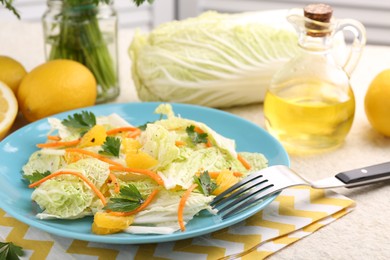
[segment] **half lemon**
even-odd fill
[[[12,126],[14,122],[18,112],[18,105],[17,100],[12,90],[6,85],[4,83],[0,81],[0,140],[3,139],[8,132]]]

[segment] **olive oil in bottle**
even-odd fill
[[[300,48],[299,54],[284,65],[274,76],[269,87],[264,100],[264,110],[265,124],[268,131],[281,141],[288,152],[298,154],[306,154],[320,152],[334,148],[342,144],[352,125],[354,117],[355,103],[353,91],[349,83],[349,76],[354,69],[366,40],[364,27],[359,22],[350,19],[344,20],[332,20],[333,9],[328,5],[322,4],[313,4],[305,7],[302,15],[293,14],[287,17],[298,33],[298,44]],[[338,64],[333,55],[333,39],[336,32],[349,30],[355,36],[352,49],[344,65]]]
[[[288,151],[294,153],[311,153],[315,151],[324,151],[338,146],[343,142],[351,127],[354,119],[355,103],[354,96],[351,89],[346,93],[335,91],[332,85],[319,81],[306,80],[289,88],[285,88],[279,92],[268,91],[266,95],[266,101],[264,105],[265,123],[269,132],[282,142]],[[327,92],[332,95],[323,95]],[[312,97],[317,95],[317,99]]]

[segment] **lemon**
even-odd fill
[[[17,90],[23,78],[27,73],[23,65],[14,59],[10,57],[6,56],[0,56],[0,80],[10,87],[16,96]]]
[[[390,136],[390,68],[379,73],[372,81],[369,86],[366,93],[364,102],[365,106],[365,111],[367,118],[370,123],[372,127],[380,133],[386,136]]]
[[[91,71],[81,63],[70,60],[60,60],[55,60],[49,61],[35,68],[24,77],[19,87],[17,95],[20,109],[26,119],[31,122],[54,114],[78,108],[81,108],[93,105],[95,103],[97,94],[96,80]]]
[[[13,122],[14,122],[18,112],[18,104],[14,94],[12,90],[6,85],[0,81],[0,140],[4,137],[12,126]]]

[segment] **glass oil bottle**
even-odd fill
[[[339,146],[343,142],[353,123],[355,108],[355,101],[353,91],[349,83],[349,77],[359,59],[366,40],[364,26],[352,19],[338,20],[332,19],[333,10],[329,5],[319,4],[305,6],[303,16],[294,14],[288,17],[289,22],[293,24],[298,33],[298,43],[301,48],[300,54],[290,61],[275,74],[264,100],[264,110],[265,122],[267,130],[282,142],[287,151],[294,154],[307,154],[325,151]],[[335,32],[348,30],[355,36],[344,66],[340,66],[334,58],[332,50]]]

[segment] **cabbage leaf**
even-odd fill
[[[185,191],[175,191],[161,190],[157,199],[149,206],[144,210],[136,214],[133,224],[126,229],[125,232],[130,233],[140,233],[169,234],[180,229],[177,219],[177,212],[180,200],[184,192]],[[203,210],[213,211],[209,204],[215,196],[206,196],[200,193],[192,192],[186,203],[186,209],[184,212],[183,220],[187,223],[198,213]]]
[[[42,219],[49,218],[71,219],[80,218],[86,215],[90,215],[99,208],[103,206],[101,203],[94,203],[94,199],[96,202],[96,195],[87,184],[86,184],[77,177],[72,175],[63,175],[47,180],[35,189],[32,194],[32,199],[39,205],[43,212],[37,214],[37,217]],[[107,179],[110,172],[108,164],[97,159],[91,158],[86,158],[65,166],[67,167],[61,170],[67,170],[80,172],[86,177],[99,189],[100,189]]]

